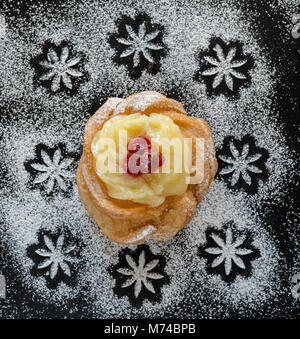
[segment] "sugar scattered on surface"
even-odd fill
[[[71,1],[56,11],[52,7],[33,5],[29,20],[19,18],[6,32],[5,39],[0,39],[0,99],[3,105],[0,145],[4,155],[1,167],[9,169],[6,185],[0,189],[4,224],[0,227],[13,259],[14,269],[33,299],[43,304],[55,305],[73,313],[79,310],[75,302],[71,307],[67,301],[80,297],[86,303],[89,315],[97,317],[159,317],[175,312],[178,317],[193,316],[189,303],[198,306],[195,314],[207,317],[226,317],[233,310],[244,316],[287,291],[277,289],[280,272],[286,268],[276,243],[256,212],[261,203],[270,199],[278,203],[285,193],[285,185],[294,169],[294,156],[285,144],[285,139],[271,103],[276,100],[274,89],[278,80],[274,77],[273,65],[266,51],[257,42],[248,21],[242,20],[242,14],[230,0],[217,4],[210,1],[195,2],[185,1],[183,7],[166,1],[148,1],[128,2],[126,7],[106,2],[90,1],[86,4]],[[84,126],[94,104],[100,98],[102,102],[107,96],[124,97],[135,92],[149,89],[165,93],[171,92],[174,88],[182,93],[184,103],[190,115],[206,119],[211,126],[217,148],[221,147],[225,136],[231,135],[239,139],[246,134],[254,135],[257,145],[268,150],[270,155],[267,165],[270,174],[267,183],[260,183],[258,193],[252,197],[241,191],[237,193],[229,191],[220,179],[216,179],[190,224],[173,239],[165,243],[148,242],[152,252],[166,256],[166,272],[171,278],[170,284],[162,287],[162,302],[155,304],[145,301],[140,309],[132,309],[126,297],[118,300],[112,289],[114,283],[109,274],[107,268],[117,263],[119,250],[124,247],[107,240],[81,205],[75,184],[72,198],[66,198],[60,195],[49,201],[44,200],[38,190],[28,190],[27,183],[29,178],[24,166],[24,161],[34,158],[35,147],[39,142],[51,147],[60,142],[65,142],[68,151],[80,153]],[[107,40],[108,34],[116,31],[115,22],[122,15],[134,16],[143,10],[150,15],[152,22],[165,25],[164,41],[170,53],[161,60],[161,71],[155,76],[145,72],[140,79],[133,80],[129,77],[125,67],[113,64],[114,51],[110,47]],[[244,42],[244,54],[251,54],[255,61],[255,66],[250,72],[252,83],[250,87],[241,89],[239,98],[235,101],[222,96],[208,98],[205,92],[205,84],[191,80],[199,68],[198,51],[207,49],[212,36],[221,37],[224,41],[239,40]],[[198,256],[198,247],[205,242],[205,230],[211,226],[219,228],[228,220],[233,220],[239,229],[252,231],[255,245],[262,256],[253,262],[253,275],[248,278],[238,277],[233,284],[227,284],[218,275],[208,275],[205,269],[205,259]],[[74,288],[62,283],[54,290],[47,289],[44,277],[34,277],[29,273],[33,263],[26,255],[26,250],[29,245],[37,242],[37,232],[42,229],[52,231],[59,230],[67,219],[70,231],[81,240],[84,245],[81,255],[82,266],[78,273],[78,283]],[[89,75],[89,80],[81,85],[76,95],[70,96],[62,92],[52,95],[45,88],[34,82],[35,71],[30,65],[31,59],[42,52],[43,43],[47,40],[59,45],[63,41],[69,41],[75,51],[84,53],[87,57],[83,67]]]

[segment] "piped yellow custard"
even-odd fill
[[[129,115],[121,115],[113,117],[105,123],[100,131],[96,133],[92,141],[91,148],[95,163],[96,172],[100,179],[105,183],[109,195],[113,198],[121,200],[129,200],[134,202],[148,205],[153,207],[158,206],[164,202],[167,196],[183,194],[187,190],[190,168],[191,150],[180,129],[171,118],[162,114],[154,113],[148,115],[136,113]],[[151,141],[151,147],[161,153],[164,160],[163,165],[153,173],[144,173],[138,176],[130,176],[126,171],[122,171],[124,162],[127,155],[127,145],[130,140],[140,136],[144,136]],[[115,164],[115,168],[108,168],[108,155]]]

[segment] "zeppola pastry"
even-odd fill
[[[80,196],[89,214],[93,216],[105,235],[113,241],[123,244],[139,244],[151,239],[162,241],[171,238],[189,222],[195,213],[197,205],[203,199],[217,171],[217,164],[212,135],[208,124],[201,118],[197,119],[187,116],[182,104],[153,91],[146,91],[134,94],[125,99],[109,98],[88,121],[85,128],[83,153],[77,171],[77,182]]]

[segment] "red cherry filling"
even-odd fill
[[[135,152],[150,150],[151,148],[151,142],[147,137],[137,136],[139,137],[132,138],[129,142],[127,146],[127,149],[129,153],[137,153]]]
[[[163,157],[160,151],[151,149],[151,143],[149,139],[145,137],[137,137],[130,140],[127,147],[128,151],[129,152],[124,160],[124,168],[129,175],[134,176],[138,176],[144,173],[150,173],[155,172],[158,168],[162,166],[163,162]]]
[[[155,172],[158,168],[162,166],[163,160],[162,154],[158,151],[154,150],[149,151],[151,152],[146,152],[142,155],[141,160],[141,173],[151,173]]]
[[[133,176],[137,176],[141,174],[140,171],[140,163],[141,155],[137,153],[130,154],[130,152],[125,159],[125,169],[129,175]]]

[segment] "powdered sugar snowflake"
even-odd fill
[[[160,25],[151,23],[151,19],[145,14],[140,14],[134,19],[125,16],[118,20],[119,34],[112,34],[110,37],[110,44],[117,51],[117,55],[115,56],[114,61],[119,64],[127,64],[131,77],[137,78],[141,75],[141,71],[144,69],[154,74],[159,70],[160,59],[165,53],[166,48],[162,41],[162,37],[163,27]]]
[[[4,15],[0,14],[0,39],[1,39],[5,38],[6,34],[6,21]]]
[[[250,232],[242,233],[236,230],[233,221],[229,221],[219,230],[208,228],[206,234],[207,243],[199,248],[201,257],[207,258],[207,270],[211,273],[219,273],[224,280],[228,282],[232,282],[238,274],[246,276],[249,276],[251,272],[251,261],[259,256],[259,252],[256,248],[252,246],[252,236],[248,233]]]
[[[240,141],[230,137],[226,138],[222,152],[217,156],[221,160],[220,165],[220,170],[219,174],[226,177],[231,176],[229,180],[230,187],[240,186],[250,193],[256,193],[258,186],[257,182],[258,178],[262,179],[266,177],[267,172],[265,167],[265,163],[268,156],[265,150],[257,147],[253,138],[247,135]]]
[[[292,18],[292,22],[294,25],[292,29],[292,35],[294,39],[299,39],[300,37],[300,17],[299,13],[298,15],[295,14]]]
[[[116,282],[116,286],[113,288],[118,297],[128,296],[130,303],[135,307],[140,307],[144,299],[154,302],[157,302],[161,300],[161,287],[165,284],[169,282],[169,276],[164,272],[165,262],[165,257],[158,255],[154,255],[150,250],[148,245],[140,245],[134,252],[127,248],[119,253],[119,263],[113,267],[111,271],[110,271]]]
[[[64,274],[70,277],[71,273],[70,267],[68,263],[74,262],[74,258],[69,255],[75,249],[75,245],[71,245],[64,249],[64,235],[60,235],[57,240],[55,244],[46,234],[43,239],[44,239],[44,243],[47,249],[42,248],[35,250],[35,253],[42,257],[47,258],[36,267],[40,270],[42,269],[49,268],[48,272],[50,279],[54,279],[57,274],[60,268]]]
[[[206,252],[213,255],[218,255],[211,264],[212,269],[213,268],[220,265],[224,262],[225,273],[228,277],[232,269],[232,263],[236,264],[239,268],[244,269],[246,268],[244,262],[240,256],[248,255],[252,253],[252,249],[241,248],[240,246],[244,243],[245,239],[244,237],[237,238],[234,242],[232,236],[232,231],[228,228],[226,231],[226,236],[225,241],[214,233],[211,236],[215,242],[219,247],[212,247],[205,249]]]
[[[204,56],[204,58],[212,67],[202,72],[202,75],[207,76],[214,76],[214,80],[212,86],[214,88],[218,87],[224,79],[228,88],[232,91],[233,89],[233,84],[234,78],[242,79],[246,79],[245,75],[237,70],[235,69],[239,68],[247,63],[247,59],[233,61],[236,54],[236,48],[231,48],[226,56],[225,56],[224,52],[222,48],[219,44],[215,44],[217,45],[212,49],[217,53],[217,59],[209,56]]]
[[[231,186],[235,186],[241,176],[247,185],[248,183],[249,187],[252,183],[250,175],[247,172],[258,173],[256,174],[262,173],[262,170],[252,164],[261,158],[262,154],[257,153],[253,155],[249,156],[249,145],[247,144],[244,145],[241,154],[231,141],[230,146],[232,157],[229,157],[220,155],[219,158],[223,161],[231,165],[224,168],[218,174],[226,174],[233,173],[231,179]]]
[[[53,149],[49,149],[44,146],[38,147],[37,151],[38,159],[30,161],[25,165],[27,169],[34,170],[35,177],[33,181],[33,185],[43,184],[48,195],[54,190],[55,185],[63,191],[68,190],[67,181],[74,177],[74,172],[70,170],[70,166],[73,165],[74,159],[73,157],[64,157],[62,153],[65,153],[62,145],[60,145]]]
[[[293,298],[298,299],[300,298],[300,274],[296,274],[292,277],[291,282],[294,284],[291,291],[292,293]]]
[[[253,60],[251,56],[245,56],[243,53],[242,43],[236,41],[226,44],[222,39],[213,38],[210,43],[208,51],[201,52],[199,56],[200,65],[200,69],[196,76],[197,80],[203,79],[207,85],[208,94],[218,94],[222,93],[231,96],[237,95],[239,87],[243,85],[249,85],[250,81],[250,77],[248,73],[253,64]]]
[[[128,57],[133,55],[133,66],[136,67],[140,64],[140,55],[142,54],[145,58],[147,60],[152,63],[156,63],[155,62],[151,54],[151,50],[160,50],[164,47],[156,43],[150,42],[157,37],[160,32],[156,30],[147,34],[146,33],[146,28],[145,23],[140,24],[138,29],[138,33],[135,33],[131,26],[126,25],[126,29],[128,33],[129,37],[128,39],[121,38],[117,38],[117,41],[121,44],[128,46],[121,54],[120,57],[123,58]]]
[[[126,260],[130,268],[120,268],[116,271],[126,276],[132,276],[124,283],[123,283],[121,287],[124,288],[128,287],[134,284],[134,294],[137,299],[142,289],[143,284],[149,292],[156,293],[153,285],[150,279],[161,279],[164,277],[160,274],[155,272],[150,272],[158,265],[159,261],[158,259],[152,260],[147,264],[146,263],[145,253],[146,252],[142,251],[139,256],[138,263],[136,263],[131,255],[126,255]]]
[[[0,274],[0,298],[1,298],[5,299],[6,297],[6,280],[4,275]]]
[[[49,71],[40,77],[40,80],[45,81],[51,81],[51,90],[54,92],[58,91],[61,87],[62,83],[66,88],[71,89],[73,88],[72,80],[71,76],[76,78],[81,77],[85,74],[80,71],[74,68],[73,67],[79,64],[81,58],[75,57],[69,58],[70,51],[68,47],[64,46],[61,50],[60,57],[57,53],[53,47],[50,47],[47,53],[47,60],[40,61],[39,64],[45,69]]]

